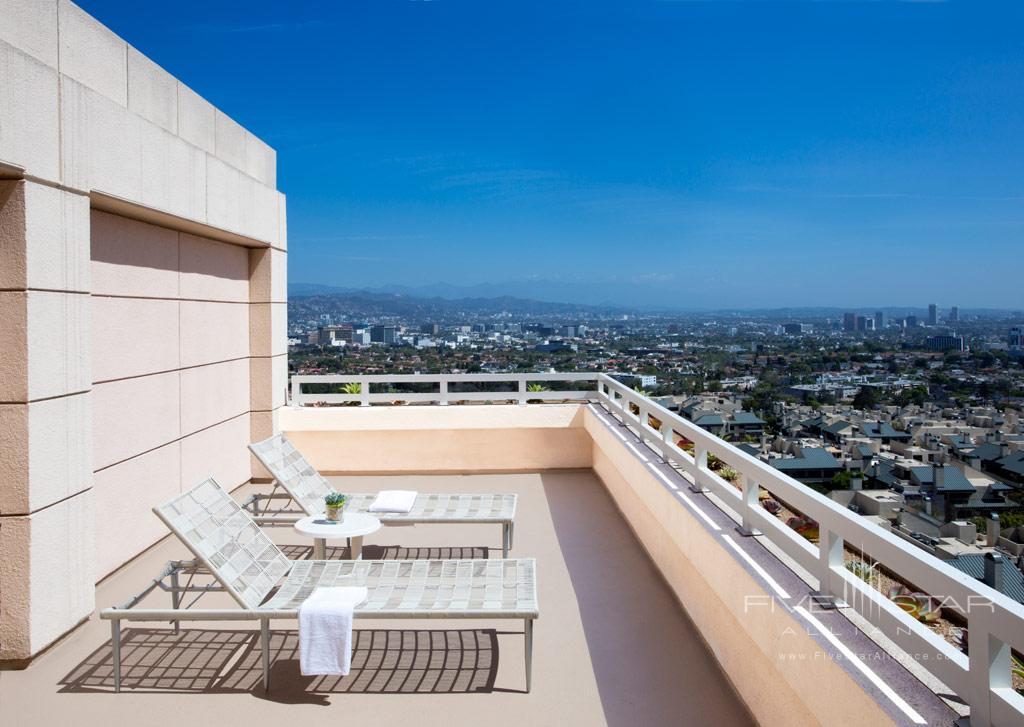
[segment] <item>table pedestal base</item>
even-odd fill
[[[357,560],[362,558],[363,535],[347,539],[350,550],[350,559]],[[326,560],[326,539],[322,538],[314,538],[313,551],[313,560]]]

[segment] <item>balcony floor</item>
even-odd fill
[[[414,620],[358,620],[352,673],[346,678],[305,678],[299,675],[295,621],[276,623],[273,687],[268,696],[260,688],[259,652],[252,624],[193,624],[177,637],[165,626],[129,627],[123,647],[125,692],[112,695],[109,626],[95,617],[35,660],[27,670],[0,672],[0,708],[6,724],[174,724],[285,724],[287,720],[344,719],[347,724],[658,725],[689,723],[750,724],[754,722],[700,636],[629,530],[600,481],[589,471],[528,474],[333,478],[342,492],[391,488],[445,491],[510,491],[520,494],[513,555],[537,557],[541,615],[536,625],[532,693],[524,693],[522,622],[518,621]],[[500,527],[469,524],[385,528],[366,538],[363,557],[500,557]],[[114,605],[142,588],[168,559],[188,557],[185,548],[166,539],[104,581],[97,589],[98,606]],[[309,547],[288,528],[270,530],[292,557],[307,557]],[[204,596],[201,606],[231,605],[221,593]],[[142,605],[169,607],[168,594],[150,595]]]

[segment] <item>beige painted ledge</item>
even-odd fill
[[[589,468],[593,459],[590,437],[583,427],[581,405],[573,405],[405,406],[307,408],[288,407],[280,410],[280,428],[322,473],[505,472]]]
[[[406,429],[410,430],[464,428],[469,429],[501,429],[518,426],[550,428],[583,427],[580,404],[492,405],[414,406],[290,407],[282,409],[280,423],[283,431],[291,429],[310,431],[349,429]]]

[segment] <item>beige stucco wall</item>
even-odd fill
[[[92,612],[95,581],[161,535],[148,508],[209,473],[234,487],[254,472],[244,444],[271,433],[284,398],[286,374],[286,221],[284,196],[276,190],[276,152],[72,3],[65,0],[0,0],[0,325],[7,336],[0,354],[0,661],[24,661]]]
[[[280,414],[280,428],[316,467],[323,473],[482,472],[521,471],[589,467],[591,462],[591,441],[583,428],[580,405],[497,405],[477,406],[284,408]]]
[[[783,608],[748,608],[748,595],[770,596],[736,557],[685,507],[661,483],[588,408],[582,421],[593,442],[593,468],[610,492],[626,520],[702,634],[746,704],[760,724],[810,725],[825,724],[837,725],[892,724],[892,720],[837,662],[819,657],[822,651],[803,625]],[[780,659],[780,654],[802,655],[806,658]]]
[[[126,558],[163,537],[163,530],[150,512],[153,505],[213,473],[224,486],[234,488],[250,479],[251,469],[245,447],[249,443],[251,399],[249,307],[250,249],[94,210],[91,228],[92,274],[93,445],[96,555],[94,580],[98,580],[122,564]]]

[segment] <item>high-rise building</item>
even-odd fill
[[[884,329],[885,325],[885,315],[883,311],[876,311],[874,315],[875,326],[875,330],[880,330]]]
[[[932,326],[937,325],[938,321],[937,306],[934,302],[928,305],[928,325]]]
[[[843,330],[851,332],[857,330],[857,315],[854,313],[844,313],[843,322]]]
[[[905,318],[904,322],[905,328],[916,328],[918,325],[918,317],[914,315],[910,315]]]
[[[439,334],[440,328],[438,324],[434,323],[426,323],[421,326],[421,333],[435,336]]]
[[[951,324],[955,324],[959,323],[959,310],[958,306],[952,306],[950,310],[949,315],[948,322]]]
[[[332,345],[351,344],[353,341],[353,328],[351,324],[345,324],[343,325],[323,326],[319,329],[319,333],[317,342],[321,345]]]
[[[962,336],[948,335],[940,335],[936,336],[931,336],[925,340],[926,346],[929,350],[936,351],[956,351],[961,352],[965,350],[964,340]]]
[[[370,328],[370,340],[374,343],[381,343],[386,345],[390,345],[395,343],[397,335],[397,330],[396,326],[377,325]]]
[[[1009,331],[1008,342],[1010,347],[1015,348],[1024,348],[1024,325],[1018,325],[1010,328]]]

